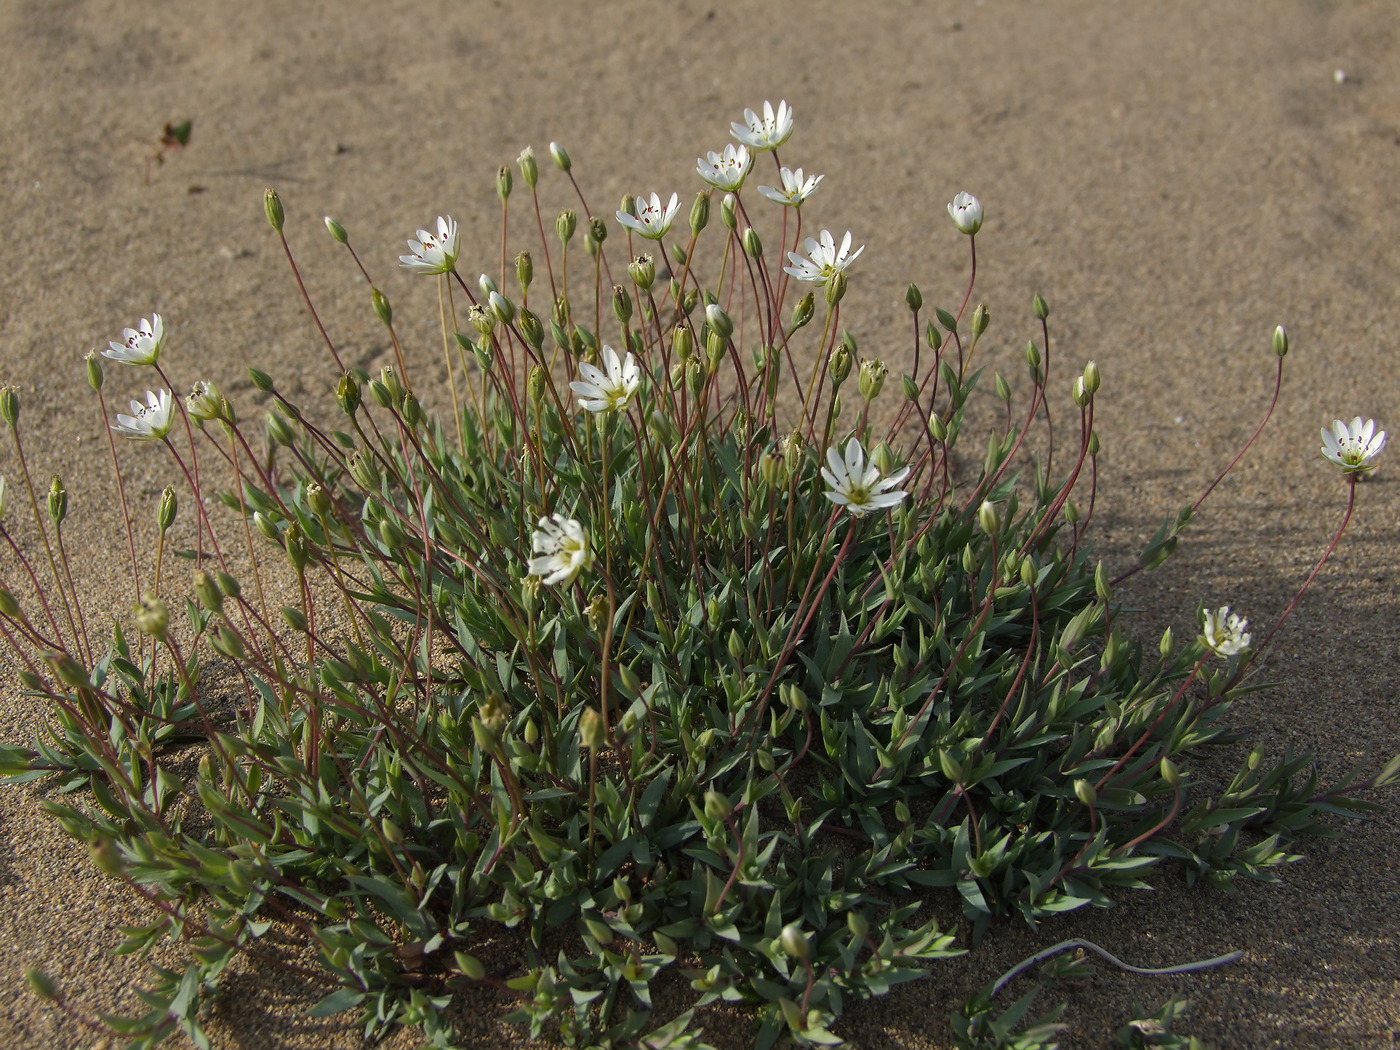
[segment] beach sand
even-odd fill
[[[171,331],[164,363],[178,389],[210,377],[255,420],[259,414],[245,366],[264,367],[291,396],[329,406],[334,372],[262,213],[263,188],[278,188],[305,281],[347,363],[375,369],[391,360],[362,280],[320,224],[324,213],[340,219],[390,300],[426,401],[442,405],[435,290],[396,266],[406,235],[445,212],[462,221],[464,268],[496,269],[499,235],[494,173],[531,143],[540,155],[546,215],[570,201],[544,147],[562,140],[595,210],[608,216],[623,192],[698,190],[693,158],[721,146],[744,107],[786,98],[798,122],[783,162],[827,175],[803,218],[865,244],[843,313],[864,351],[885,357],[896,377],[909,354],[904,286],[915,280],[930,304],[957,306],[967,279],[966,241],[950,226],[944,204],[965,188],[985,202],[977,295],[992,311],[983,362],[1019,379],[1033,293],[1047,298],[1061,394],[1089,358],[1103,370],[1096,420],[1103,445],[1094,533],[1109,566],[1126,567],[1162,516],[1193,501],[1251,434],[1274,389],[1269,333],[1284,323],[1293,337],[1279,409],[1255,448],[1203,507],[1175,559],[1123,589],[1142,637],[1193,634],[1196,605],[1231,605],[1265,631],[1290,601],[1341,521],[1347,486],[1318,454],[1318,427],[1357,414],[1400,426],[1400,23],[1391,0],[1186,0],[1128,5],[1082,0],[753,3],[341,2],[141,3],[136,0],[13,1],[0,6],[5,184],[0,381],[19,388],[28,456],[37,479],[61,471],[72,497],[67,533],[92,621],[129,617],[130,588],[101,419],[84,379],[83,354],[157,310]],[[1131,962],[1151,967],[1245,949],[1244,960],[1202,975],[1137,978],[1096,963],[1093,979],[1069,988],[1067,1047],[1107,1047],[1136,999],[1156,1006],[1176,991],[1195,1003],[1188,1029],[1222,1049],[1394,1047],[1400,1026],[1400,797],[1387,792],[1380,813],[1313,843],[1277,884],[1189,890],[1170,871],[1111,910],[996,928],[981,947],[884,1000],[851,1008],[836,1030],[865,1050],[948,1047],[948,1010],[1021,957],[1064,937],[1087,936]],[[1396,670],[1400,450],[1360,490],[1348,534],[1275,640],[1265,677],[1279,685],[1237,704],[1235,726],[1271,751],[1308,750],[1331,777],[1363,759],[1372,772],[1400,747]],[[0,796],[0,1047],[118,1047],[27,993],[24,967],[46,969],[80,1012],[134,1009],[141,962],[109,956],[119,927],[147,914],[40,810],[43,793],[21,786]],[[269,968],[241,967],[209,1027],[219,1048],[360,1046],[350,1015],[312,1022],[303,1013],[321,995]],[[146,535],[160,489],[177,478],[158,449],[123,449],[127,487]],[[509,1005],[490,996],[464,1005],[474,1047],[510,1047],[524,1040],[499,1020]],[[0,740],[27,744],[44,714],[9,681],[1,693]],[[752,1041],[742,1016],[721,1014],[704,1022],[721,1050]],[[164,124],[192,118],[191,145],[149,163]],[[143,376],[107,368],[108,409],[144,391]],[[9,435],[0,445],[0,474],[19,480]],[[35,550],[15,498],[6,521]]]

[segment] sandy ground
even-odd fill
[[[828,176],[807,215],[866,244],[846,310],[864,349],[882,347],[896,374],[905,349],[903,287],[915,279],[930,302],[954,304],[966,277],[965,243],[950,229],[943,204],[965,187],[985,201],[979,291],[992,310],[987,359],[1017,376],[1033,292],[1048,298],[1063,383],[1089,357],[1102,366],[1100,544],[1122,566],[1166,511],[1191,501],[1251,431],[1271,392],[1270,331],[1285,323],[1294,341],[1280,411],[1247,463],[1211,498],[1177,559],[1129,591],[1144,633],[1191,631],[1195,605],[1230,603],[1264,627],[1284,608],[1340,520],[1346,488],[1317,454],[1319,425],[1358,413],[1400,426],[1400,38],[1392,0],[1191,0],[1137,4],[940,0],[878,3],[630,2],[141,3],[137,0],[12,0],[2,5],[5,236],[0,244],[0,380],[18,386],[36,475],[62,471],[73,497],[69,540],[82,554],[81,585],[97,615],[125,614],[124,556],[113,523],[106,447],[81,357],[153,310],[171,327],[167,366],[177,386],[212,377],[253,413],[245,365],[257,362],[293,394],[326,398],[334,378],[261,212],[264,186],[278,187],[308,283],[348,361],[375,368],[389,359],[361,282],[319,224],[325,212],[341,219],[392,301],[413,360],[437,361],[433,290],[394,266],[405,235],[444,211],[462,220],[466,256],[489,268],[497,248],[494,172],[527,145],[563,140],[597,209],[609,213],[624,191],[697,189],[692,158],[723,143],[744,106],[786,97],[799,121],[783,159]],[[1383,813],[1309,849],[1278,885],[1188,893],[1173,878],[1111,910],[1029,930],[1008,925],[979,950],[887,1000],[851,1010],[839,1031],[868,1050],[948,1046],[947,1008],[1021,956],[1065,936],[1090,936],[1132,961],[1154,966],[1245,948],[1243,962],[1201,976],[1152,980],[1106,970],[1071,992],[1072,1047],[1106,1046],[1135,999],[1157,1003],[1176,990],[1195,1000],[1193,1031],[1223,1049],[1393,1047],[1400,1027],[1400,820],[1393,792]],[[1270,673],[1280,687],[1239,704],[1238,727],[1272,749],[1310,749],[1329,773],[1400,750],[1396,673],[1399,486],[1393,461],[1363,487],[1351,531],[1279,637]],[[82,1011],[132,1007],[138,963],[108,956],[117,927],[142,915],[41,812],[30,788],[0,793],[0,1036],[3,1047],[87,1048],[103,1041],[23,991],[23,966],[48,969]],[[219,1047],[357,1047],[355,1028],[299,1017],[313,995],[253,970],[233,980],[213,1029]],[[129,478],[147,521],[170,469],[157,455],[127,456]],[[515,1045],[498,1001],[465,1004],[482,1047]],[[0,739],[26,742],[42,714],[6,687]],[[193,143],[144,176],[163,124],[192,117]],[[719,1017],[710,1034],[724,1048],[747,1045],[743,1023]],[[109,370],[109,405],[138,393],[131,374]],[[542,179],[547,210],[568,203],[558,179]],[[9,439],[0,448],[0,474],[16,473]]]

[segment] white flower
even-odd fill
[[[893,489],[909,475],[910,468],[906,467],[882,479],[878,468],[873,463],[867,466],[865,452],[859,440],[853,436],[846,445],[844,460],[835,446],[829,447],[826,454],[826,466],[821,468],[822,477],[831,488],[824,495],[834,503],[845,507],[853,515],[862,516],[873,511],[894,507],[908,496],[908,491]]]
[[[981,203],[978,198],[963,190],[957,194],[947,207],[950,216],[959,230],[964,234],[973,235],[980,229],[983,219],[983,211]]]
[[[212,382],[200,380],[194,384],[191,392],[186,398],[186,408],[191,418],[201,423],[221,418],[223,414],[222,398],[219,390]]]
[[[454,269],[459,253],[458,224],[449,217],[438,216],[436,235],[421,229],[417,233],[417,239],[410,238],[407,242],[411,254],[400,255],[402,265],[416,272],[427,274],[447,273]]]
[[[170,391],[162,389],[159,393],[147,390],[145,403],[134,399],[130,403],[133,415],[116,414],[116,423],[110,429],[136,440],[152,440],[164,438],[171,428],[174,403]]]
[[[804,179],[803,169],[799,167],[795,171],[786,167],[782,167],[780,173],[782,188],[759,185],[759,193],[769,199],[786,206],[800,206],[817,188],[824,175],[817,175]]]
[[[697,158],[697,171],[704,181],[717,188],[728,191],[739,190],[752,165],[753,157],[745,145],[736,146],[732,143],[726,145],[721,154],[710,150],[704,158]]]
[[[1376,433],[1374,419],[1363,420],[1357,415],[1349,426],[1339,419],[1334,421],[1332,428],[1321,428],[1322,447],[1320,451],[1324,457],[1343,468],[1344,472],[1351,473],[1366,471],[1374,468],[1373,460],[1384,447],[1386,434],[1384,430]]]
[[[1245,629],[1248,625],[1248,620],[1231,613],[1229,606],[1223,606],[1214,611],[1204,610],[1202,616],[1202,635],[1200,640],[1219,657],[1228,658],[1248,650],[1252,637]]]
[[[787,254],[793,265],[784,268],[787,273],[799,280],[825,284],[828,280],[847,268],[864,250],[863,246],[850,253],[851,233],[847,231],[838,252],[831,232],[823,230],[820,235],[820,241],[807,237],[804,246],[811,260],[805,259],[794,251]]]
[[[643,197],[637,197],[638,210],[635,215],[618,210],[616,216],[618,222],[648,239],[659,240],[668,232],[679,208],[679,195],[673,192],[667,205],[663,208],[658,194],[652,192],[649,202]]]
[[[625,408],[640,384],[640,368],[633,354],[628,351],[623,359],[606,343],[602,348],[603,370],[587,362],[580,362],[579,368],[584,380],[570,382],[570,387],[579,397],[581,406],[592,412],[610,411]]]
[[[150,365],[155,363],[166,345],[162,319],[159,314],[152,314],[151,319],[141,318],[136,329],[123,329],[122,342],[109,341],[109,349],[102,351],[102,355],[125,364],[138,365]]]
[[[529,575],[542,577],[544,585],[569,584],[592,562],[592,554],[588,546],[588,534],[579,521],[555,513],[539,519],[538,526],[532,533],[532,548],[535,554],[529,561]]]
[[[793,126],[792,112],[785,101],[780,101],[776,114],[770,101],[764,101],[762,117],[753,110],[746,108],[744,113],[745,123],[732,122],[731,131],[736,139],[755,150],[771,150],[783,144],[791,134]]]

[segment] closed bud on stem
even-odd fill
[[[95,351],[89,351],[85,359],[86,374],[89,385],[94,391],[99,392],[103,388],[104,376],[99,357]]]
[[[539,317],[527,308],[522,307],[519,313],[518,328],[522,336],[531,347],[537,351],[539,350],[544,338],[544,329]]]
[[[605,747],[607,742],[606,731],[602,716],[596,708],[587,707],[581,712],[578,724],[579,739],[581,746],[597,751]]]
[[[1101,378],[1099,369],[1095,361],[1090,360],[1086,365],[1084,372],[1084,387],[1086,392],[1091,396],[1097,392],[1101,383]]]
[[[750,227],[743,232],[742,242],[745,253],[750,258],[756,259],[761,257],[763,253],[762,241],[757,231]]]
[[[40,998],[46,1001],[53,1001],[57,999],[58,995],[57,985],[48,975],[34,967],[25,967],[24,976],[32,991]],[[116,865],[117,870],[107,872],[111,874],[120,874],[120,865]],[[107,845],[107,852],[111,853],[111,847]],[[100,847],[94,847],[95,854]]]
[[[1033,558],[1028,555],[1022,559],[1020,567],[1020,577],[1023,584],[1028,587],[1033,587],[1037,579],[1038,575]]]
[[[482,299],[489,299],[490,294],[499,290],[498,286],[494,278],[484,272],[478,275],[478,288]]]
[[[383,366],[380,373],[380,380],[389,392],[393,403],[401,401],[406,391],[394,368],[390,366]]]
[[[921,291],[916,284],[910,283],[907,287],[905,295],[905,300],[907,305],[912,312],[916,314],[920,311],[923,303],[923,299]]]
[[[870,359],[861,363],[858,378],[858,390],[862,398],[868,402],[874,400],[880,393],[887,374],[887,367],[877,359]]]
[[[514,321],[516,314],[515,306],[511,301],[499,292],[494,291],[489,294],[489,303],[492,311],[501,323],[508,325]]]
[[[264,200],[265,212],[267,219],[274,230],[280,233],[283,229],[285,218],[284,208],[277,193],[273,188],[265,189]]]
[[[527,389],[529,398],[538,410],[546,392],[547,376],[542,366],[538,364],[533,364],[530,370],[527,381]]]
[[[1024,354],[1027,364],[1033,372],[1038,372],[1042,361],[1042,357],[1040,349],[1034,342],[1028,341],[1025,348]]]
[[[336,392],[336,400],[343,412],[348,416],[353,416],[361,403],[361,391],[360,386],[355,376],[348,371],[343,373],[338,382]]]
[[[517,281],[523,294],[526,294],[533,280],[533,261],[530,252],[522,249],[517,255],[515,260]]]
[[[742,638],[736,629],[731,629],[727,641],[727,653],[736,664],[742,665],[747,651]]]
[[[344,226],[330,216],[325,216],[324,221],[327,229],[333,239],[339,243],[344,244],[348,244],[348,234]]]
[[[932,320],[926,323],[925,332],[925,338],[928,345],[936,352],[941,348],[943,337],[941,332]]]
[[[1002,521],[999,510],[995,504],[990,501],[983,501],[978,510],[978,517],[979,525],[988,536],[995,537],[1001,532]]]
[[[1159,766],[1161,778],[1174,788],[1179,785],[1181,779],[1179,770],[1169,757],[1164,756],[1161,761]]]
[[[876,446],[871,456],[871,462],[882,474],[887,476],[895,472],[897,464],[895,454],[887,442],[882,440]]]
[[[721,200],[721,219],[724,226],[732,232],[737,231],[736,198],[732,193],[727,193]]]
[[[693,356],[685,363],[685,379],[690,397],[698,399],[704,391],[707,375],[705,363],[698,357]]]
[[[797,330],[809,323],[814,315],[814,294],[809,292],[794,305],[790,320],[790,326],[793,331]]]
[[[644,291],[649,291],[654,284],[656,272],[653,257],[649,254],[643,253],[634,258],[628,266],[628,274],[635,285]]]
[[[43,653],[43,658],[58,681],[69,689],[80,689],[88,687],[92,684],[87,673],[78,662],[66,653],[54,650],[48,650]]]
[[[303,572],[310,556],[309,544],[299,522],[293,521],[289,526],[284,535],[286,552],[291,563],[298,574]]]
[[[1167,658],[1174,649],[1174,638],[1172,628],[1169,626],[1164,632],[1159,642],[1159,652],[1163,659]]]
[[[775,488],[783,486],[786,482],[786,465],[781,458],[766,451],[759,459],[759,469],[760,475],[768,486]]]
[[[284,606],[279,610],[283,620],[293,631],[304,635],[308,633],[309,623],[305,614],[302,610],[292,606]]]
[[[851,370],[851,354],[844,344],[835,349],[830,355],[828,365],[828,373],[833,385],[833,389],[838,389],[848,376]]]
[[[1100,450],[1100,441],[1096,430],[1091,430],[1087,446],[1087,452],[1090,457],[1096,457]]]
[[[178,499],[174,488],[167,486],[163,491],[158,506],[157,520],[159,529],[162,534],[169,529],[175,520],[178,508]]]
[[[274,445],[289,447],[293,444],[295,439],[294,434],[286,418],[276,411],[269,411],[266,418],[266,430],[269,441]]]
[[[221,591],[226,596],[237,600],[241,595],[241,585],[235,576],[223,571],[216,571],[215,579]]]
[[[694,353],[694,337],[689,327],[684,324],[677,324],[673,332],[673,350],[676,357],[680,362],[688,362]]]
[[[419,400],[413,392],[409,391],[404,394],[401,404],[401,414],[406,424],[412,428],[420,426],[425,420],[426,416]]]
[[[0,615],[13,619],[18,618],[20,614],[20,606],[17,600],[11,592],[3,588],[0,588]]]
[[[941,772],[950,781],[955,784],[961,784],[964,777],[964,773],[962,765],[950,750],[940,748],[937,753]]]
[[[919,395],[918,385],[912,377],[906,374],[902,374],[900,382],[903,395],[907,400],[917,403]]]
[[[620,201],[618,210],[625,214],[635,216],[636,212],[636,199],[634,195],[630,193],[625,193],[622,197]]]
[[[571,210],[565,209],[560,212],[556,219],[556,233],[562,243],[566,245],[575,233],[577,218],[575,213]]]
[[[847,289],[847,278],[844,272],[838,272],[826,282],[824,296],[828,305],[835,306],[843,299]]]
[[[1079,778],[1073,781],[1073,790],[1076,797],[1080,802],[1089,807],[1096,805],[1097,795],[1095,788],[1089,780],[1083,778]]]
[[[68,495],[60,475],[55,472],[52,479],[47,501],[50,519],[56,527],[60,526],[66,517],[68,506]],[[166,492],[172,492],[168,488]]]
[[[241,661],[245,655],[245,650],[240,636],[234,630],[221,626],[216,626],[210,636],[210,642],[214,650],[232,661]]]
[[[503,164],[498,170],[496,181],[496,188],[498,196],[503,204],[507,201],[512,191],[513,179],[510,168]]]
[[[490,373],[494,360],[494,351],[492,345],[484,339],[481,344],[471,344],[472,351],[479,368],[484,373]]]
[[[566,173],[571,172],[571,159],[565,147],[560,143],[552,140],[549,145],[549,151],[552,159],[556,166],[562,171]]]
[[[733,333],[733,322],[725,310],[717,303],[711,303],[705,307],[706,320],[712,331],[722,339],[727,341]]]
[[[1087,406],[1091,399],[1091,397],[1087,391],[1084,377],[1081,375],[1075,379],[1072,389],[1072,399],[1077,406],[1083,408]]]
[[[989,325],[989,312],[985,304],[979,302],[974,308],[971,318],[971,332],[974,339],[980,337]]]
[[[259,510],[253,514],[253,524],[255,529],[267,539],[276,543],[281,543],[281,533],[276,524]]]
[[[532,147],[528,146],[519,154],[518,163],[523,178],[528,187],[533,190],[537,186],[538,172],[536,157]]]
[[[1273,351],[1280,359],[1287,355],[1289,348],[1289,338],[1286,330],[1281,324],[1275,328],[1271,338],[1271,346]]]
[[[17,391],[13,386],[6,386],[0,389],[0,418],[13,427],[17,426],[20,404]]]
[[[391,304],[387,297],[377,288],[371,288],[371,295],[372,306],[378,318],[386,327],[391,325],[393,313]]]
[[[614,315],[621,324],[627,324],[631,319],[633,312],[633,304],[630,295],[621,285],[612,287],[612,303]]]
[[[929,427],[934,440],[941,442],[945,441],[947,436],[947,426],[935,411],[929,415]]]
[[[249,377],[254,386],[261,391],[269,393],[273,392],[275,388],[272,378],[266,372],[251,366],[248,370]]]
[[[224,597],[215,579],[202,569],[196,569],[193,574],[193,588],[200,602],[204,608],[215,613],[222,612]]]
[[[691,209],[689,219],[689,226],[693,236],[697,236],[708,224],[710,213],[710,204],[711,190],[699,191]]]
[[[994,378],[994,383],[997,394],[1000,399],[1009,404],[1012,399],[1012,391],[1007,380],[998,372]]]
[[[1038,320],[1045,321],[1049,315],[1049,310],[1047,302],[1039,293],[1034,295],[1032,304],[1034,315]]]
[[[703,797],[703,806],[706,816],[717,822],[725,820],[732,813],[732,806],[729,800],[723,795],[713,790],[707,790]]]
[[[779,939],[780,945],[785,953],[791,957],[805,963],[810,959],[810,945],[808,937],[803,931],[801,925],[797,923],[790,923],[782,928]]]
[[[164,641],[168,629],[169,613],[167,602],[148,592],[134,608],[136,624],[141,633]]]

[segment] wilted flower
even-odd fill
[[[865,452],[859,440],[853,436],[846,445],[844,460],[835,446],[827,448],[825,466],[821,468],[822,477],[831,488],[824,495],[834,503],[845,507],[851,514],[862,516],[873,511],[894,507],[909,495],[905,490],[893,489],[910,474],[910,468],[906,467],[882,479],[879,470],[874,464],[867,465]]]
[[[133,415],[118,413],[112,430],[137,440],[151,440],[164,438],[172,426],[173,400],[170,391],[162,389],[159,393],[147,390],[145,403],[134,399],[130,403]]]
[[[824,284],[837,274],[845,270],[864,250],[863,245],[850,254],[851,232],[847,231],[838,251],[831,233],[824,229],[820,235],[820,241],[808,237],[803,245],[811,259],[805,259],[797,253],[791,252],[787,255],[793,265],[784,268],[787,273],[799,280]]]
[[[649,201],[644,197],[638,197],[636,201],[638,209],[635,215],[619,210],[616,213],[617,222],[648,239],[659,240],[668,232],[679,207],[679,196],[674,192],[664,209],[657,193],[651,193]]]
[[[592,562],[592,555],[588,545],[588,534],[578,520],[556,513],[539,519],[538,526],[532,533],[532,546],[535,556],[529,560],[529,575],[540,576],[544,585],[569,584]]]
[[[782,166],[780,173],[782,188],[759,185],[759,193],[769,199],[786,206],[800,206],[817,188],[824,175],[816,175],[804,179],[803,168],[793,170]]]
[[[791,134],[793,127],[792,111],[785,101],[780,101],[776,113],[770,101],[764,101],[762,116],[747,107],[744,112],[745,123],[732,122],[731,129],[733,136],[747,146],[756,150],[771,150],[783,144]]]
[[[981,203],[978,198],[964,191],[958,193],[948,205],[948,212],[958,229],[964,234],[972,235],[978,232],[983,222],[983,211]]]
[[[1348,426],[1340,419],[1335,420],[1331,428],[1321,428],[1322,447],[1320,451],[1327,459],[1341,467],[1347,473],[1363,472],[1374,468],[1373,460],[1384,447],[1386,434],[1384,430],[1376,433],[1374,419],[1363,420],[1357,415]]]
[[[752,155],[745,145],[727,144],[721,153],[707,152],[706,157],[697,159],[697,171],[703,180],[713,186],[726,191],[734,191],[739,189],[752,166]]]
[[[1248,625],[1248,620],[1231,613],[1229,606],[1223,606],[1216,610],[1205,610],[1202,615],[1202,640],[1207,647],[1222,658],[1229,658],[1247,650],[1251,641],[1251,636],[1245,629]]]
[[[591,412],[619,410],[626,407],[632,395],[640,386],[640,368],[633,354],[628,351],[621,360],[613,349],[605,343],[601,353],[603,370],[587,362],[580,362],[579,367],[584,380],[571,381],[570,388],[579,395],[580,405]]]
[[[197,381],[193,386],[191,393],[186,398],[186,407],[190,417],[201,423],[221,418],[223,414],[221,394],[214,383],[207,381]]]
[[[437,235],[421,229],[417,233],[417,239],[410,238],[407,242],[411,254],[400,255],[402,265],[416,272],[427,274],[447,273],[453,270],[459,254],[458,224],[449,217],[439,216],[437,220]]]
[[[166,345],[162,320],[159,314],[152,314],[151,319],[141,318],[136,329],[124,328],[122,342],[109,341],[109,349],[102,351],[102,355],[125,364],[138,365],[150,365],[155,363]]]

